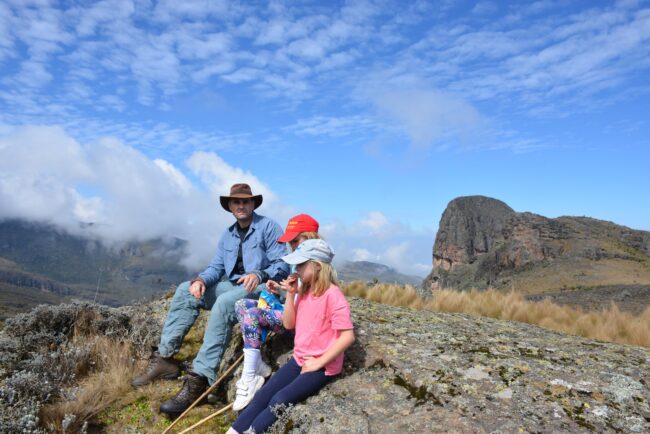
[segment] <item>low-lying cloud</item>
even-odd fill
[[[230,185],[237,182],[249,183],[255,193],[264,194],[264,202],[259,212],[273,218],[284,226],[289,217],[299,213],[279,197],[270,187],[248,170],[232,166],[216,153],[202,151],[193,153],[181,167],[163,159],[151,159],[136,149],[114,138],[107,137],[87,144],[79,142],[60,127],[42,126],[25,126],[18,128],[5,128],[0,134],[0,220],[15,218],[51,224],[73,234],[92,235],[109,246],[127,241],[178,237],[188,242],[183,265],[192,270],[204,268],[213,256],[220,234],[234,222],[232,215],[221,210],[217,196],[228,193]],[[335,248],[338,260],[366,260],[388,264],[405,273],[423,275],[428,272],[433,232],[415,230],[404,224],[392,222],[380,211],[372,211],[357,223],[321,222],[321,231]],[[96,223],[83,229],[79,223]]]
[[[382,213],[378,211],[371,211],[357,222],[350,224],[339,222],[331,223],[321,226],[321,232],[325,238],[338,248],[336,260],[367,261],[388,265],[404,273],[420,276],[424,276],[431,271],[431,255],[433,242],[435,235],[432,229],[416,229],[404,223],[392,221]]]
[[[92,234],[108,244],[132,240],[176,237],[188,240],[188,250],[183,264],[192,269],[204,266],[213,254],[220,234],[232,221],[232,216],[221,211],[216,196],[227,193],[232,180],[228,174],[245,173],[228,165],[215,154],[196,153],[189,159],[186,169],[180,169],[162,159],[151,160],[139,151],[113,138],[104,138],[88,145],[78,143],[60,127],[23,127],[0,139],[0,219],[20,218],[32,221],[47,222],[74,234],[80,234],[80,222],[93,222]],[[251,184],[253,191],[262,191],[272,199],[273,195],[267,186],[254,176],[248,174],[239,178]],[[204,180],[204,188],[196,188],[187,176],[197,176]],[[210,176],[211,173],[223,173],[225,176]]]

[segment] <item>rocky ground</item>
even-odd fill
[[[650,373],[650,350],[636,347],[615,345],[561,334],[524,324],[456,314],[442,314],[391,307],[356,299],[351,302],[358,340],[349,351],[345,374],[316,396],[293,408],[275,427],[277,432],[346,433],[465,432],[469,433],[510,432],[648,432],[650,428],[650,390],[646,382]],[[288,354],[282,349],[265,355],[278,359],[286,358]]]
[[[607,432],[650,432],[650,390],[647,384],[650,372],[650,349],[612,344],[557,333],[526,324],[458,314],[446,314],[400,308],[350,298],[357,341],[348,352],[344,374],[315,396],[285,412],[274,428],[277,433],[399,433],[448,432],[470,433]],[[90,432],[150,433],[162,431],[170,422],[156,411],[161,401],[173,395],[181,385],[181,380],[163,381],[126,393],[88,425]],[[101,308],[93,317],[120,335],[132,335],[138,330],[136,342],[140,351],[158,338],[150,331],[159,330],[168,301],[132,307],[127,310]],[[16,399],[9,392],[18,390],[16,381],[25,374],[4,370],[0,398],[4,408],[3,426],[28,426],[27,422],[11,421],[9,414],[21,415]],[[233,396],[237,371],[216,393],[211,404],[200,405],[180,426],[184,428],[216,410]],[[291,356],[291,336],[275,336],[264,348],[263,356],[275,369]],[[189,360],[199,347],[204,314],[179,355],[179,359]],[[220,370],[225,370],[241,353],[241,336],[235,331]],[[196,432],[223,432],[236,415],[232,414],[212,419]],[[67,315],[78,316],[73,307],[59,309],[54,317],[44,309],[39,315],[54,325]],[[80,304],[83,313],[100,309]],[[147,318],[148,326],[137,326],[139,318]],[[33,320],[26,316],[20,324],[33,324]],[[34,335],[34,351],[49,351],[36,349],[38,335]],[[123,322],[128,333],[119,331]],[[33,432],[40,432],[32,421]]]

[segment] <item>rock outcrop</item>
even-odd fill
[[[351,298],[357,341],[348,352],[344,375],[329,385],[317,395],[291,409],[275,426],[276,432],[336,433],[405,433],[456,432],[460,433],[523,432],[648,432],[650,428],[650,390],[647,384],[650,372],[650,350],[636,347],[616,345],[561,334],[530,325],[458,314],[447,314],[398,308]],[[271,343],[264,356],[267,360],[283,362],[290,354],[286,345]]]
[[[650,232],[635,230],[609,222],[583,217],[562,217],[553,219],[526,212],[516,212],[503,202],[483,196],[469,196],[455,199],[451,201],[442,216],[433,249],[433,270],[423,283],[425,293],[441,288],[466,289],[525,287],[531,292],[600,284],[650,284]]]

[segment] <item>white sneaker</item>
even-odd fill
[[[272,374],[272,370],[270,366],[260,359],[260,360],[255,373],[265,378],[267,378]]]
[[[265,381],[264,377],[259,375],[255,375],[251,381],[246,382],[242,379],[236,382],[237,387],[236,398],[233,404],[233,411],[239,411],[246,407],[250,403],[253,398],[255,394],[263,385]]]

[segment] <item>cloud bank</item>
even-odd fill
[[[280,198],[270,187],[248,170],[232,166],[215,153],[199,151],[192,154],[186,161],[184,167],[178,167],[163,159],[151,159],[136,149],[114,138],[106,137],[87,144],[79,142],[60,127],[42,126],[27,126],[0,133],[0,220],[16,218],[52,224],[72,234],[91,234],[108,245],[127,241],[177,237],[189,241],[183,265],[193,270],[205,268],[214,253],[220,233],[234,222],[232,215],[221,210],[217,197],[228,193],[231,185],[237,182],[249,182],[254,192],[263,194],[265,200],[259,212],[268,215],[284,226],[291,215],[299,213]],[[433,235],[412,230],[406,226],[390,222],[380,211],[371,212],[359,222],[351,224],[322,222],[323,231],[335,247],[339,259],[381,261],[408,273],[421,275],[428,271],[426,262]],[[80,223],[95,223],[83,229]]]
[[[274,195],[267,186],[254,176],[227,164],[215,154],[196,153],[188,160],[187,169],[179,169],[167,161],[159,159],[151,160],[137,150],[115,139],[103,138],[92,144],[80,144],[59,127],[32,126],[18,129],[0,138],[0,219],[18,218],[52,224],[74,234],[80,234],[80,222],[96,223],[90,230],[92,234],[108,244],[132,240],[145,240],[160,237],[177,237],[189,241],[189,247],[183,264],[193,269],[205,266],[213,254],[220,234],[233,220],[230,214],[221,211],[216,196],[226,193],[235,178],[250,183],[254,191],[263,192],[273,204]],[[198,176],[204,181],[198,189],[187,176]]]

